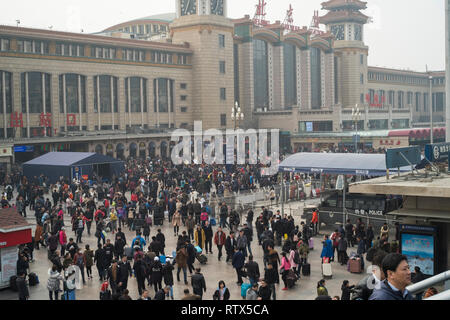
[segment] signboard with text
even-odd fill
[[[436,144],[429,144],[425,146],[425,157],[431,162],[435,162],[442,161],[448,159],[448,155],[450,151],[450,143],[438,143]]]

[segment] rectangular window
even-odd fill
[[[133,34],[137,34],[137,26],[132,26],[132,32]]]
[[[219,48],[225,48],[225,35],[221,34],[219,34]]]
[[[364,56],[362,53],[360,56],[360,64],[363,65],[364,63]]]
[[[8,39],[0,39],[0,51],[9,51],[10,49],[10,40]]]
[[[186,113],[187,111],[187,107],[180,107],[181,114],[182,113]]]
[[[312,109],[320,109],[322,105],[322,87],[321,74],[322,76],[321,67],[321,49],[313,47],[310,49],[311,63],[311,105]]]
[[[423,95],[423,99],[424,103],[423,102],[424,108],[424,112],[428,112],[429,110],[428,111],[429,101],[429,95],[428,93],[424,93]]]
[[[181,97],[180,95],[180,100],[182,101],[186,101],[187,100],[187,96],[186,95],[182,95]]]
[[[225,74],[226,73],[225,70],[225,61],[220,61],[219,64],[219,70],[221,74]]]
[[[360,94],[360,103],[364,103],[364,94]]]
[[[226,100],[226,88],[220,88],[220,99],[222,100]]]
[[[364,84],[364,76],[362,73],[360,76],[360,83],[363,84]]]
[[[181,83],[180,85],[180,89],[187,89],[187,84],[185,83]]]
[[[226,122],[226,114],[221,114],[220,116],[220,120],[221,126],[225,126],[227,125]]]
[[[145,33],[144,30],[144,25],[139,25],[139,34],[144,34]]]
[[[415,100],[416,112],[420,112],[421,106],[421,97],[419,92],[416,92],[415,95]]]
[[[153,33],[158,33],[159,31],[159,25],[153,25]]]

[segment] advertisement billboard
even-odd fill
[[[401,237],[401,253],[407,257],[411,272],[414,272],[414,267],[419,266],[423,274],[431,276],[434,275],[435,265],[435,251],[434,236],[432,235],[419,234],[407,233],[403,233]]]

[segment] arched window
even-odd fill
[[[129,156],[134,159],[138,158],[137,157],[137,147],[136,143],[131,143],[129,147]]]
[[[125,160],[125,148],[123,144],[119,143],[116,147],[116,151],[117,159]]]
[[[103,154],[103,146],[101,145],[96,145],[95,149],[95,153],[99,154]]]
[[[150,142],[149,145],[149,155],[150,159],[154,159],[156,155],[156,146],[154,142]]]
[[[167,158],[168,145],[166,141],[162,141],[164,142],[161,142],[160,147],[160,154],[162,159],[164,160],[168,159]]]

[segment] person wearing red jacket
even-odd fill
[[[312,217],[311,222],[313,225],[313,234],[316,235],[318,234],[318,214],[319,210],[317,209],[315,209],[312,214]]]
[[[218,260],[220,261],[222,256],[222,249],[226,241],[226,234],[223,232],[221,227],[218,227],[218,229],[214,237],[214,242],[217,246],[219,252],[218,256]]]
[[[95,213],[94,218],[95,216],[95,220],[97,223],[100,219],[104,219],[105,215],[105,214],[102,210],[98,209]]]

